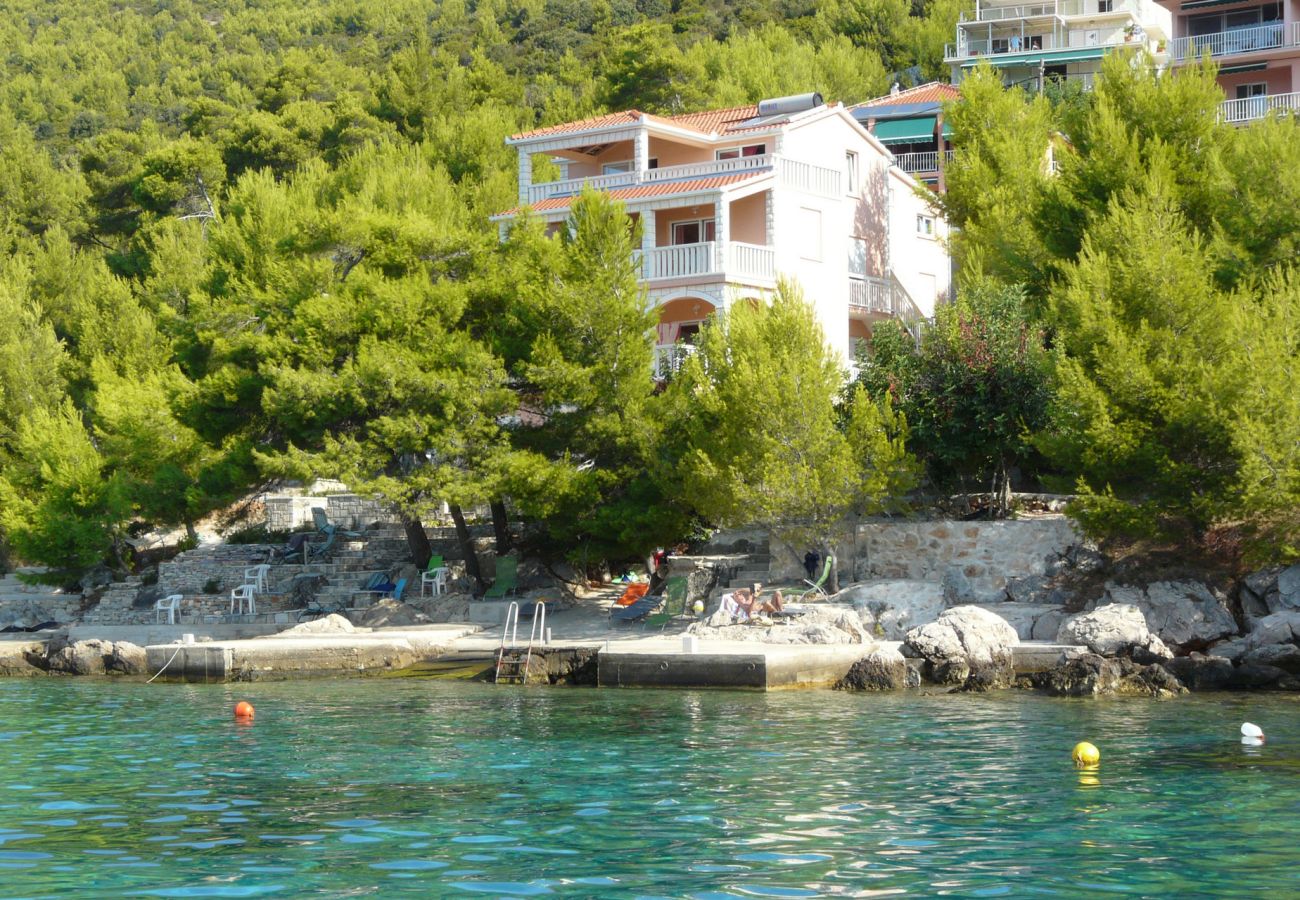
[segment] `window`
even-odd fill
[[[1098,5],[1098,13],[1109,13],[1113,11],[1113,0],[1099,0]]]
[[[859,237],[851,237],[849,241],[848,270],[850,277],[859,278],[867,277],[867,240]]]
[[[649,158],[647,166],[649,170],[659,169],[659,160],[656,158]]]
[[[822,257],[822,215],[820,210],[809,208],[800,208],[799,223],[800,256],[804,259],[812,261],[820,261]]]
[[[602,164],[601,170],[603,175],[627,173],[632,171],[633,163],[631,160],[622,161]]]
[[[1256,97],[1263,97],[1267,95],[1267,83],[1249,83],[1236,86],[1235,92],[1236,99],[1248,99]]]
[[[766,144],[757,144],[740,147],[732,147],[715,151],[715,158],[718,160],[723,160],[766,155]]]
[[[934,217],[926,215],[917,214],[917,233],[923,236],[930,237],[934,235]]]
[[[716,222],[713,218],[700,220],[680,221],[672,224],[672,245],[693,244],[715,240]]]
[[[856,192],[858,188],[858,154],[853,151],[846,151],[845,155],[846,161],[847,191],[851,194]]]
[[[677,342],[690,345],[694,345],[701,328],[700,322],[693,322],[689,323],[683,323],[678,327]]]

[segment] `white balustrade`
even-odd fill
[[[528,187],[528,203],[535,203],[551,197],[569,196],[579,193],[585,185],[597,190],[609,190],[646,183],[655,183],[754,171],[772,166],[774,159],[770,154],[732,159],[707,161],[665,167],[637,172],[625,172],[533,184]]]
[[[660,247],[636,252],[641,264],[641,277],[646,280],[695,276],[717,272],[717,241]]]
[[[1293,22],[1290,28],[1280,21],[1255,27],[1243,28],[1210,34],[1176,38],[1168,43],[1168,52],[1172,61],[1180,61],[1198,58],[1208,51],[1214,57],[1226,56],[1297,45],[1300,41],[1300,31]]]
[[[765,280],[776,280],[775,251],[774,247],[755,245],[738,242],[728,243],[729,259],[726,274]]]
[[[530,185],[528,189],[528,202],[533,203],[552,197],[579,194],[585,185],[597,190],[608,190],[635,185],[637,181],[636,172],[624,172],[605,175],[571,179]]]
[[[642,175],[642,183],[655,183],[665,181],[703,177],[751,171],[771,166],[774,162],[771,155],[754,156],[676,165],[646,170]]]
[[[780,179],[783,186],[807,192],[837,198],[841,193],[840,171],[796,160],[781,159],[779,167]]]
[[[903,171],[913,174],[927,172],[936,172],[938,168],[939,153],[934,151],[897,154],[894,161]]]
[[[1300,92],[1261,96],[1224,101],[1221,105],[1219,115],[1221,120],[1231,124],[1247,122],[1263,118],[1275,111],[1283,111],[1295,114],[1300,113]]]
[[[870,276],[864,277],[851,277],[849,283],[850,292],[849,301],[850,307],[858,311],[889,314],[892,310],[890,284],[888,279]]]

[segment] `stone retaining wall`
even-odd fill
[[[1064,516],[1041,516],[1022,520],[968,522],[945,520],[862,521],[855,527],[846,525],[834,542],[841,582],[888,578],[942,582],[954,569],[964,576],[976,598],[982,601],[1001,600],[1009,578],[1044,574],[1047,564],[1081,539],[1075,525]],[[807,548],[788,546],[774,536],[771,541],[771,580],[803,579],[802,559]]]

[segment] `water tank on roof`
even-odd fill
[[[762,100],[758,105],[758,115],[763,116],[788,115],[812,109],[823,105],[823,96],[817,92],[803,94]]]

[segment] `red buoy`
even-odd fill
[[[255,715],[254,707],[246,701],[239,701],[234,708],[235,719],[252,720]]]

